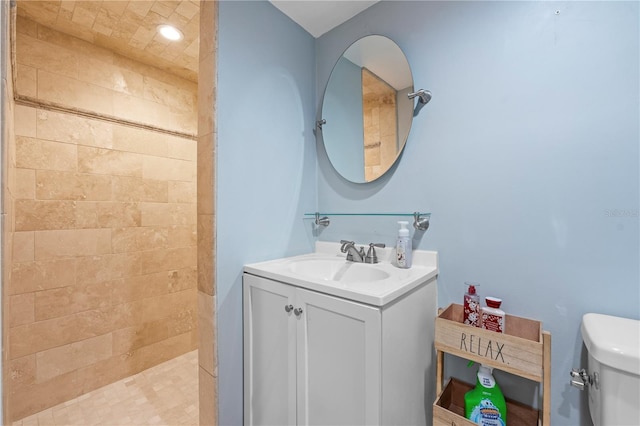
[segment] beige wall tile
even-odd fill
[[[197,204],[198,214],[206,214],[210,215],[214,213],[215,207],[214,189],[216,184],[215,182],[214,161],[214,138],[213,134],[207,134],[198,138],[197,147],[198,156],[197,165]]]
[[[149,131],[137,128],[125,126],[114,126],[114,149],[122,151],[160,156],[168,156],[168,136],[161,133]]]
[[[98,148],[78,146],[78,171],[86,173],[102,174],[123,176],[142,177],[143,163],[143,157],[137,154]]]
[[[214,223],[214,219],[212,215],[198,215],[197,243],[198,287],[199,291],[209,295],[214,295],[215,288],[214,283],[214,269],[215,249],[214,240],[215,234]]]
[[[18,93],[22,96],[33,98],[37,98],[37,69],[26,65],[16,64],[16,93]]]
[[[162,248],[168,248],[169,240],[169,229],[162,227],[130,227],[128,228],[114,228],[112,231],[112,248],[114,253],[123,253]]]
[[[16,15],[16,32],[30,37],[37,38],[38,32],[38,28],[37,30],[38,25],[32,20],[20,15]]]
[[[200,368],[204,369],[208,373],[213,375],[217,364],[215,344],[216,339],[215,312],[215,297],[199,291],[197,296],[198,302],[198,321],[199,342],[198,355]]]
[[[186,311],[193,311],[194,313],[197,308],[197,299],[196,301],[197,290],[194,288],[177,292],[169,293],[155,297],[148,298],[144,300],[142,311],[142,320],[145,322],[150,322],[162,320],[167,320]]]
[[[180,132],[184,133],[194,138],[197,136],[197,118],[194,112],[186,111],[176,111],[169,108],[171,107],[163,107],[158,112],[158,122],[170,123],[170,128],[173,128]]]
[[[166,83],[154,79],[150,77],[144,77],[144,98],[151,101],[168,106],[172,110],[184,111],[194,113],[197,103],[196,95],[195,91],[182,89]]]
[[[197,308],[195,300],[192,300],[190,308],[186,308],[170,316],[167,321],[168,335],[171,337],[197,330],[198,325]]]
[[[170,292],[182,291],[183,290],[197,288],[197,267],[192,267],[178,270],[170,271],[167,273],[169,281],[169,285],[168,288]]]
[[[27,36],[21,33],[17,33],[16,46],[16,59],[18,63],[36,68],[64,76],[74,78],[78,77],[79,64],[77,55],[73,51],[58,47],[56,48],[51,44],[35,38]]]
[[[211,81],[215,81],[215,59],[211,59],[216,55],[210,54],[204,57],[201,51],[201,59],[199,63],[199,70],[200,80],[202,83],[198,90],[198,97],[197,101],[198,107],[198,136],[201,137],[204,135],[214,133],[215,129],[214,119],[215,121],[215,91],[213,85],[207,83],[207,75]],[[200,44],[202,47],[205,41],[201,40]]]
[[[77,282],[85,284],[103,282],[129,277],[141,275],[141,262],[139,256],[135,254],[121,253],[123,254],[109,254],[97,256],[88,256],[77,258]]]
[[[41,383],[52,378],[60,375],[111,357],[112,353],[112,345],[113,337],[111,333],[91,338],[56,348],[43,351],[36,354],[36,382]]]
[[[142,214],[138,203],[99,202],[97,205],[97,218],[99,227],[111,227],[109,228],[125,227],[140,226],[142,222]]]
[[[82,58],[86,71],[80,74],[79,79],[85,82],[100,86],[106,89],[139,97],[144,96],[144,90],[143,75],[132,71],[121,68],[92,57],[88,56]]]
[[[98,228],[98,202],[93,202],[77,201],[76,204],[75,216],[76,226],[77,229],[88,228]]]
[[[142,176],[146,179],[168,180],[179,181],[193,181],[195,169],[193,161],[180,160],[171,158],[154,157],[147,155],[144,157],[143,168],[143,172]]]
[[[32,354],[24,357],[11,360],[9,364],[9,373],[8,378],[9,388],[9,392],[13,393],[17,390],[34,384],[36,379],[36,364],[35,355]]]
[[[197,265],[196,253],[197,251],[196,247],[185,247],[181,248],[163,249],[150,250],[140,253],[141,261],[142,273],[149,273],[193,267]]]
[[[142,226],[163,226],[167,227],[173,225],[171,217],[171,208],[169,204],[163,203],[139,203],[139,207],[141,212],[141,222]]]
[[[14,113],[15,127],[15,134],[20,136],[24,136],[34,138],[36,137],[36,109],[31,107],[19,105],[15,105]]]
[[[194,349],[191,345],[192,337],[195,331],[186,333],[166,339],[154,344],[141,348],[143,367],[145,369],[178,356]]]
[[[178,131],[182,131],[184,126],[175,127],[173,118],[167,120],[167,116],[171,115],[167,106],[145,99],[118,92],[113,92],[113,101],[115,110],[128,112],[128,119],[135,122],[147,124],[159,127],[159,128],[174,129]]]
[[[73,78],[66,77],[48,72],[43,70],[38,70],[37,74],[38,88],[38,98],[44,101],[105,115],[113,115],[114,111],[114,94],[118,93],[99,86],[83,82]]]
[[[189,226],[172,226],[168,228],[168,237],[167,246],[172,248],[183,247],[195,247],[197,244],[197,228],[194,224]]]
[[[75,229],[73,230],[62,230],[40,231],[35,231],[35,260],[43,260],[64,257],[73,257],[99,255],[111,253],[111,229]]]
[[[196,139],[192,139],[173,137],[170,136],[170,140],[168,142],[168,156],[172,158],[194,161],[194,163],[197,159],[197,143]]]
[[[15,190],[13,192],[13,196],[17,199],[34,200],[36,197],[36,171],[29,169],[14,169],[16,180]]]
[[[111,176],[43,170],[36,170],[36,197],[40,200],[67,200],[106,201],[111,200],[112,194]]]
[[[175,203],[169,204],[170,208],[171,216],[172,220],[172,224],[179,226],[185,226],[196,225],[197,221],[197,216],[196,212],[197,208],[196,204]]]
[[[142,313],[144,301],[132,301],[112,306],[107,312],[107,318],[110,320],[106,322],[109,331],[112,331],[136,325],[142,323]]]
[[[142,322],[143,303],[139,301],[125,303],[104,308],[93,309],[76,313],[71,315],[49,319],[16,327],[10,329],[9,350],[11,360],[12,359],[54,348],[109,333],[115,330],[132,326]],[[18,335],[23,337],[17,340]]]
[[[198,385],[199,393],[199,425],[204,426],[214,426],[218,425],[217,410],[218,401],[217,400],[217,382],[216,378],[201,367],[199,369],[199,381]]]
[[[35,292],[34,304],[35,320],[39,321],[71,315],[80,312],[101,308],[105,309],[110,307],[113,303],[113,297],[114,287],[117,283],[109,281],[101,283],[84,285],[79,285]]]
[[[77,157],[76,147],[74,145],[24,137],[16,137],[16,164],[18,168],[38,169],[68,171],[76,171]]]
[[[164,202],[168,202],[168,185],[167,181],[161,180],[145,179],[117,176],[112,177],[113,185],[113,201],[137,201]]]
[[[125,303],[131,301],[138,301],[152,297],[160,296],[168,293],[168,274],[165,272],[154,273],[128,277],[121,280],[114,284],[113,295],[114,304]]]
[[[146,322],[140,325],[115,331],[113,334],[113,350],[114,354],[124,354],[161,341],[169,338],[167,323],[164,321],[156,321],[152,322]]]
[[[76,315],[62,317],[44,321],[37,322],[15,327],[10,329],[9,350],[10,360],[69,343],[78,340],[94,336],[86,336],[83,330],[77,328],[81,323]]]
[[[217,16],[218,2],[201,1],[200,4],[200,58],[203,59],[209,55],[215,53],[216,44],[214,43],[217,37]]]
[[[51,201],[29,200],[15,200],[16,228],[17,231],[45,230],[75,228],[75,202],[71,201]]]
[[[54,378],[43,383],[27,386],[18,390],[11,395],[11,414],[14,419],[20,419],[34,413],[39,412],[60,402],[70,400],[78,396],[82,392],[77,383],[77,373],[73,371]]]
[[[31,292],[32,293],[27,293],[10,296],[9,301],[9,327],[15,327],[21,325],[32,323],[35,321],[35,307],[34,303],[35,299],[35,293]]]
[[[9,282],[9,294],[13,295],[31,292],[39,290],[75,285],[76,281],[76,259],[61,259],[49,261],[39,261],[20,263],[13,263],[11,270],[11,278]]]
[[[112,148],[114,136],[114,125],[111,123],[88,118],[77,115],[40,109],[37,112],[37,134],[39,138],[54,141],[93,147]]]
[[[168,202],[173,203],[191,203],[195,204],[197,202],[196,193],[196,182],[190,182],[168,181]]]
[[[141,354],[134,351],[131,352],[119,355],[115,355],[107,359],[99,361],[86,367],[82,368],[77,371],[78,381],[78,385],[83,394],[114,382],[120,379],[133,375],[142,371],[142,365]]]
[[[13,237],[12,254],[12,262],[29,262],[35,260],[34,253],[34,232],[12,232]]]
[[[49,43],[54,46],[59,46],[66,49],[72,50],[75,54],[79,55],[82,65],[82,57],[88,57],[98,59],[106,63],[113,63],[114,52],[98,46],[94,43],[88,42],[80,38],[62,33],[46,26],[38,25],[38,39]],[[71,2],[61,2],[62,7]]]

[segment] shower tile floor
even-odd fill
[[[146,425],[183,426],[198,425],[198,354],[196,350],[106,386],[13,423],[14,426],[82,426],[97,425],[120,426]]]

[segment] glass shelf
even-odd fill
[[[312,213],[304,213],[305,216],[309,216],[314,217],[317,215],[324,216],[405,216],[412,217],[416,214],[423,216],[430,216],[431,213],[418,212],[406,213],[337,213],[317,212]]]
[[[428,230],[431,213],[418,212],[408,213],[339,213],[316,212],[312,213],[304,213],[304,216],[315,219],[315,226],[329,226],[330,223],[329,216],[376,216],[380,217],[384,216],[391,217],[389,216],[398,217],[413,217],[414,219],[413,225],[416,230],[424,231]]]

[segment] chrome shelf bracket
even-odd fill
[[[429,227],[430,214],[423,215],[418,212],[414,212],[414,221],[413,225],[416,230],[422,231],[426,231]]]
[[[329,218],[326,216],[320,217],[320,213],[316,211],[315,216],[315,225],[318,226],[322,226],[326,227],[329,226],[330,222]]]
[[[414,109],[413,117],[416,117],[422,107],[428,103],[432,98],[432,93],[428,90],[420,89],[415,92],[409,93],[408,96],[409,99],[413,99],[417,97],[418,101]]]

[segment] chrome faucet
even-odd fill
[[[355,262],[364,263],[378,263],[378,259],[375,251],[375,247],[385,248],[385,244],[379,243],[373,243],[369,244],[369,249],[365,257],[364,247],[360,247],[360,250],[357,250],[353,241],[341,240],[340,243],[342,244],[341,248],[341,252],[347,254],[346,260]]]
[[[360,246],[360,250],[358,251],[355,246],[355,242],[345,240],[341,240],[340,243],[342,244],[341,249],[341,253],[347,253],[346,261],[363,262],[365,257],[364,248]]]

